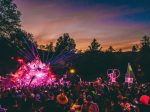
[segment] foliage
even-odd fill
[[[142,39],[141,42],[141,50],[142,52],[146,52],[150,51],[150,37],[145,35]]]
[[[89,47],[89,51],[101,51],[102,49],[101,45],[99,44],[95,38],[94,37],[93,41],[92,41],[90,46],[87,47]]]
[[[115,51],[113,47],[112,46],[108,46],[110,47],[105,51],[108,52],[114,52]]]
[[[49,52],[53,53],[54,51],[54,47],[53,42],[50,42],[47,46],[46,44],[46,48],[48,51]]]
[[[9,38],[11,34],[15,33],[17,29],[21,28],[20,27],[20,15],[21,15],[20,11],[17,10],[17,8],[16,4],[13,3],[13,0],[0,0],[0,36],[6,37]]]
[[[138,45],[136,44],[137,45],[133,45],[132,48],[132,52],[137,52],[138,50]]]
[[[56,43],[55,52],[57,54],[65,52],[68,52],[72,50],[75,50],[76,45],[74,39],[71,38],[68,33],[64,33],[63,35],[58,38]]]

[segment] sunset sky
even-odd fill
[[[45,44],[51,41],[55,43],[57,38],[64,33],[69,33],[71,37],[75,39],[77,45],[77,49],[81,49],[83,50],[87,49],[93,38],[96,38],[102,46],[104,50],[111,45],[116,49],[122,48],[123,50],[127,50],[131,49],[131,46],[140,42],[141,38],[145,35],[150,35],[150,0],[14,0],[18,7],[22,14],[21,19],[22,28],[29,32],[33,34],[35,39],[41,44]]]

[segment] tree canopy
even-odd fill
[[[141,43],[141,50],[142,52],[146,52],[150,51],[150,37],[146,35],[142,38]]]
[[[99,44],[95,38],[94,38],[90,45],[91,46],[87,46],[89,47],[89,51],[101,51],[102,49],[101,44]]]
[[[74,39],[70,37],[68,33],[65,33],[57,39],[55,50],[56,54],[58,54],[64,52],[68,52],[72,50],[75,50],[76,46]]]
[[[115,50],[112,46],[108,46],[110,47],[106,50],[106,52],[110,52],[110,53],[115,51]]]
[[[136,44],[137,45],[133,45],[132,48],[132,52],[137,52],[138,50],[138,45]]]
[[[6,37],[9,38],[11,34],[16,32],[16,30],[20,28],[20,15],[21,15],[20,11],[17,10],[17,8],[16,4],[13,3],[13,0],[0,0],[0,36]]]

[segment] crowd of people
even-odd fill
[[[119,83],[110,84],[106,82],[101,80],[90,82],[73,81],[69,83],[65,83],[61,84],[58,82],[53,82],[52,84],[46,85],[37,86],[33,87],[29,86],[15,87],[8,87],[10,88],[1,87],[0,94],[0,112],[150,112],[150,83],[146,83],[142,84],[134,83],[133,84],[129,86],[128,84],[123,83],[119,84]]]

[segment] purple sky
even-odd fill
[[[17,4],[18,8],[22,13],[21,19],[22,23],[22,28],[29,32],[33,34],[35,39],[41,44],[45,44],[51,41],[55,43],[57,38],[64,33],[69,33],[72,38],[74,38],[77,44],[77,48],[83,50],[87,49],[93,38],[96,38],[102,46],[104,50],[111,45],[116,49],[122,48],[123,50],[127,50],[131,49],[131,46],[140,42],[141,38],[145,35],[149,35],[150,31],[150,2],[147,0],[142,0],[144,1],[138,0],[124,0],[127,2],[119,2],[123,0],[117,0],[114,3],[113,0],[15,0],[14,2]]]

